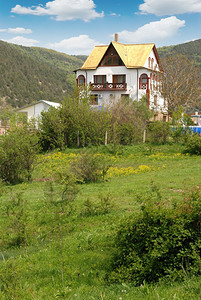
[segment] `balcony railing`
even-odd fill
[[[91,86],[93,91],[123,91],[127,90],[127,83],[92,83]]]

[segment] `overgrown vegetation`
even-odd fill
[[[57,298],[76,299],[131,299],[135,298],[140,299],[162,298],[175,299],[176,295],[182,299],[195,299],[200,293],[200,242],[201,238],[200,225],[201,201],[200,180],[200,136],[191,134],[183,129],[183,120],[179,112],[174,117],[176,127],[173,131],[169,123],[159,122],[148,122],[151,115],[145,98],[138,102],[123,99],[112,107],[99,111],[90,107],[90,98],[86,89],[81,98],[76,95],[65,100],[61,108],[57,109],[52,108],[47,112],[43,112],[39,131],[35,130],[34,123],[25,125],[23,119],[14,118],[10,132],[0,138],[0,258],[0,299],[53,299]],[[147,143],[142,144],[143,134],[147,130]],[[1,115],[6,119],[8,115],[5,110]]]
[[[1,83],[0,94],[0,107],[6,104],[9,104],[14,107],[21,107],[27,104],[43,99],[51,101],[60,102],[63,100],[64,96],[73,91],[75,83],[75,75],[73,74],[73,70],[77,69],[83,64],[83,60],[78,58],[57,52],[52,50],[34,47],[25,47],[0,41],[0,79]]]
[[[58,109],[52,108],[47,112],[42,112],[41,129],[41,144],[44,150],[56,148],[64,149],[66,147],[83,147],[93,145],[102,145],[106,143],[113,143],[113,151],[116,152],[118,145],[126,145],[131,144],[134,142],[141,142],[143,137],[143,132],[146,127],[147,121],[152,114],[149,110],[147,105],[146,98],[144,98],[137,102],[137,101],[128,100],[124,99],[120,100],[112,106],[101,110],[93,109],[90,106],[90,94],[85,94],[81,99],[78,94],[68,98],[62,103],[62,107]]]
[[[174,300],[176,296],[182,299],[198,299],[200,295],[199,261],[200,257],[200,161],[201,157],[182,154],[185,146],[176,144],[172,145],[139,144],[139,145],[122,146],[121,152],[114,155],[113,145],[90,147],[90,152],[84,153],[82,149],[66,149],[64,153],[56,151],[39,155],[35,168],[32,182],[25,182],[11,186],[2,183],[0,187],[0,243],[1,247],[0,274],[0,299],[18,298],[25,299],[37,298],[42,299],[53,299],[57,298],[76,299],[101,298],[109,300],[118,298],[127,299],[144,299],[165,298]],[[113,163],[107,171],[105,181],[83,180],[78,186],[76,177],[70,170],[71,164],[77,162],[76,169],[87,164],[91,157],[96,157]],[[127,262],[137,259],[137,266],[133,263],[124,268],[124,274],[114,269],[108,277],[110,284],[105,280],[113,253],[118,244],[122,247],[125,255],[118,259],[116,263],[122,259]],[[123,224],[118,234],[119,238],[114,248],[114,240],[119,222]],[[134,247],[137,248],[135,258],[133,250],[126,258],[126,253]],[[128,227],[133,235],[125,234]],[[156,286],[149,282],[155,281],[159,281]],[[78,159],[84,155],[82,163]],[[135,238],[135,247],[131,242]],[[122,244],[129,243],[129,248]],[[181,195],[185,190],[185,198]]]
[[[167,122],[153,121],[155,122],[150,122],[147,127],[147,131],[148,139],[151,143],[159,144],[163,144],[167,143],[169,138],[171,135],[171,128],[169,123]]]
[[[16,183],[25,180],[30,180],[33,166],[34,159],[39,151],[38,138],[35,132],[25,126],[24,127],[15,129],[7,134],[0,137],[0,179],[8,183]]]
[[[187,140],[186,147],[185,151],[188,153],[197,155],[201,155],[201,137],[196,134],[195,134],[188,136]]]
[[[137,286],[145,282],[156,282],[164,276],[173,279],[188,278],[193,275],[200,275],[201,271],[201,257],[200,255],[201,247],[200,243],[201,239],[201,188],[195,188],[178,203],[172,203],[163,200],[161,194],[155,186],[150,193],[142,199],[141,213],[123,221],[123,223],[118,230],[115,241],[115,247],[117,250],[114,256],[109,277],[109,281],[126,282],[130,282]]]

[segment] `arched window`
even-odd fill
[[[77,83],[79,87],[80,86],[85,85],[85,77],[83,75],[79,75],[77,79]]]
[[[154,63],[154,59],[152,57],[151,62],[151,67],[153,70]]]
[[[149,56],[148,61],[148,68],[151,68],[151,58]]]
[[[139,88],[142,89],[148,89],[148,78],[147,74],[142,74],[140,77],[139,84]]]

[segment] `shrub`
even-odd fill
[[[134,140],[135,135],[135,131],[133,125],[130,123],[126,123],[128,124],[119,124],[117,127],[117,137],[121,145],[131,145]]]
[[[26,250],[27,244],[27,232],[26,230],[28,218],[27,213],[27,201],[23,199],[22,192],[11,193],[13,192],[11,190],[10,199],[6,201],[5,207],[6,213],[8,218],[6,224],[7,227],[5,233],[3,234],[3,238],[4,244],[8,247],[19,247],[24,246]]]
[[[79,182],[83,182],[87,183],[92,182],[97,182],[101,180],[104,180],[108,170],[110,166],[110,161],[102,155],[100,154],[94,154],[87,152],[80,154],[71,164],[71,170]]]
[[[88,197],[87,199],[84,203],[84,208],[81,212],[81,215],[88,216],[99,215],[103,215],[109,213],[112,208],[111,195],[109,194],[105,195],[101,194],[99,196],[99,203],[96,203],[92,202]]]
[[[55,148],[59,148],[62,149],[66,147],[83,147],[91,144],[95,145],[104,144],[105,132],[109,130],[110,126],[110,115],[109,111],[105,109],[100,111],[96,109],[92,109],[89,104],[89,100],[88,97],[84,98],[80,98],[78,94],[77,96],[73,96],[66,99],[62,102],[62,106],[58,109],[52,108],[46,112],[42,112],[42,117],[40,126],[41,128],[40,142],[43,149],[47,150]]]
[[[164,203],[160,201],[160,197],[155,194],[156,202],[154,205],[152,200],[153,196],[152,194],[147,201],[141,208],[141,212],[137,217],[133,216],[123,222],[118,229],[115,241],[116,251],[113,257],[110,272],[108,276],[109,281],[127,282],[131,282],[136,285],[140,285],[144,282],[157,282],[161,277],[165,276],[177,278],[201,274],[201,246],[200,242],[201,238],[201,189],[196,189],[186,196],[181,204],[176,205],[171,209]]]
[[[193,135],[188,137],[187,141],[186,146],[185,152],[192,154],[201,155],[201,136],[200,136],[196,134]]]
[[[165,144],[167,142],[168,138],[169,137],[171,132],[170,125],[169,123],[165,122],[157,121],[156,121],[149,123],[149,125],[147,127],[148,139],[149,139],[151,143],[161,144]]]
[[[116,102],[111,106],[111,113],[112,117],[111,122],[111,141],[114,145],[121,144],[126,145],[131,143],[136,142],[142,141],[144,129],[146,128],[147,121],[149,120],[152,114],[148,108],[146,96],[138,101],[134,101],[131,99],[127,99],[123,98]]]
[[[8,134],[1,137],[0,142],[0,178],[6,182],[12,183],[16,183],[20,181],[27,180],[31,180],[31,173],[33,169],[33,163],[36,156],[39,150],[38,143],[38,139],[37,135],[26,127],[22,128],[19,128],[12,131]]]
[[[185,144],[188,138],[188,136],[191,132],[191,128],[190,130],[189,127],[184,127],[180,125],[178,126],[176,126],[172,127],[171,135],[173,139],[174,142],[179,143]]]

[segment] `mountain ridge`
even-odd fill
[[[23,106],[42,99],[57,102],[61,102],[68,94],[72,92],[76,84],[74,70],[80,68],[87,57],[83,55],[69,55],[49,49],[38,47],[27,47],[0,41],[0,107],[6,104],[9,104],[15,108]],[[162,47],[157,48],[160,57],[162,58],[175,52],[180,53],[185,55],[199,67],[201,72],[201,39],[188,42],[181,44]]]
[[[161,47],[157,48],[158,53],[161,58],[165,56],[173,54],[175,52],[180,53],[178,54],[183,54],[189,58],[191,60],[201,69],[201,39],[196,39],[198,40],[190,41],[185,43],[174,45]]]
[[[6,42],[0,41],[0,94],[1,102],[7,103],[14,107],[19,107],[30,103],[42,99],[58,102],[62,101],[73,89],[75,85],[75,77],[73,70],[80,67],[84,62],[79,58],[48,49],[36,47],[26,47],[8,43]]]

